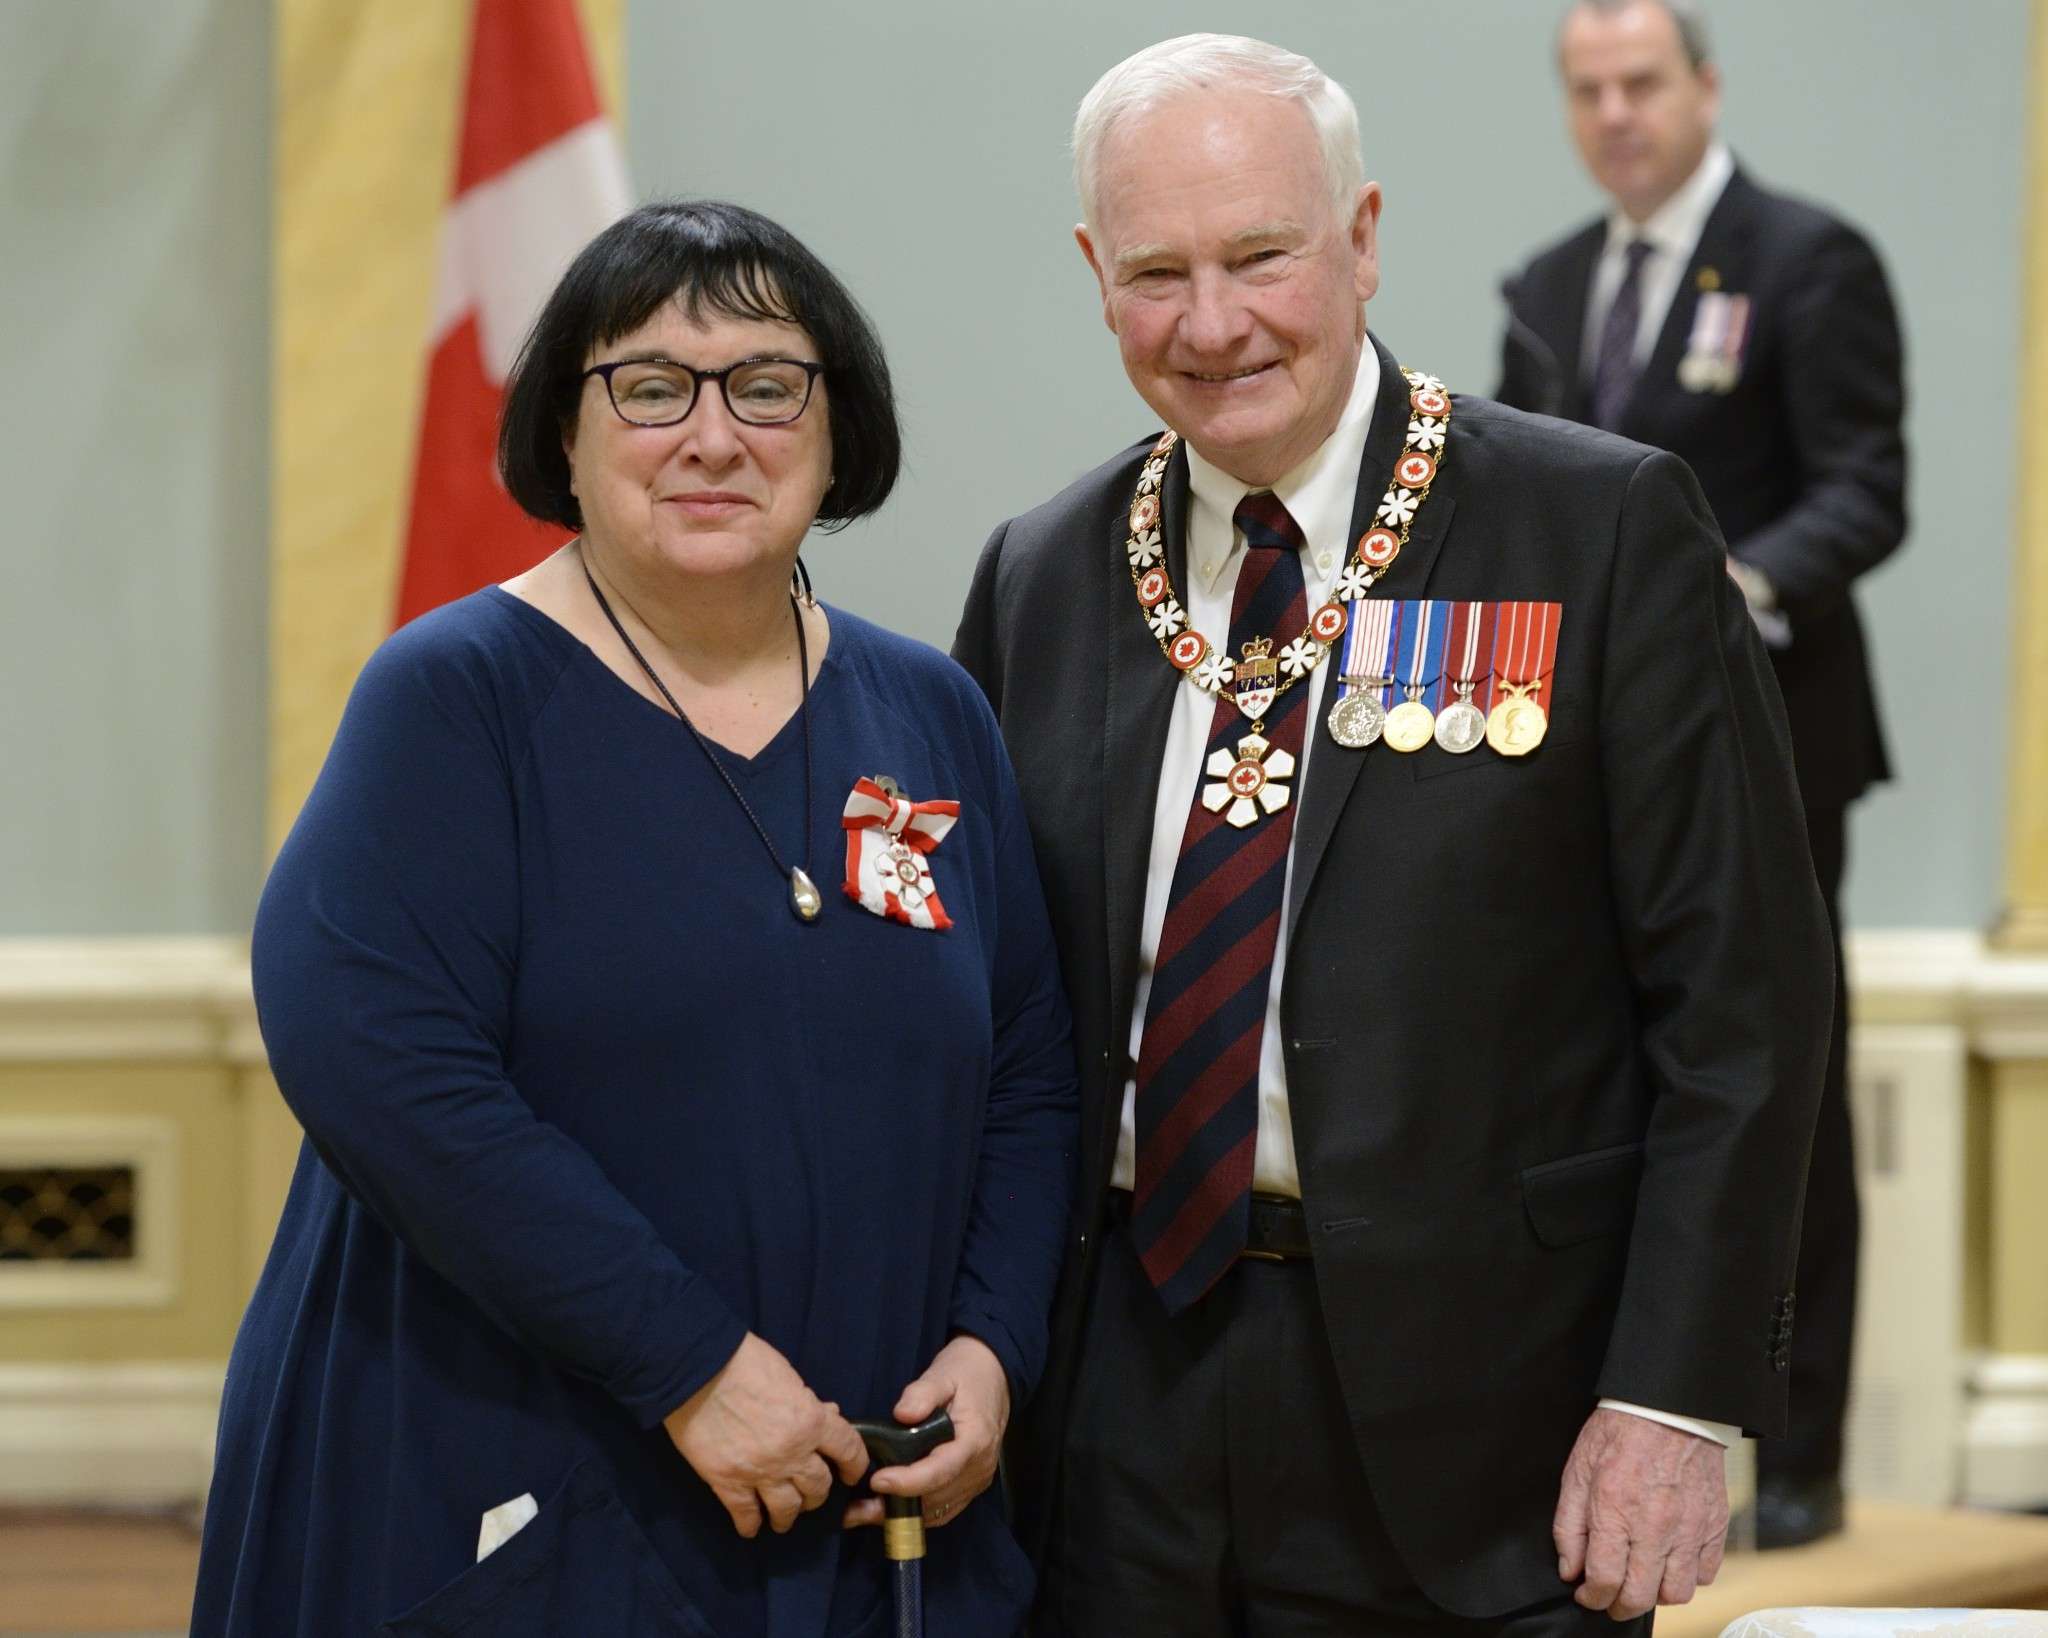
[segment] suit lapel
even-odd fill
[[[1644,430],[1659,400],[1675,389],[1679,364],[1690,338],[1698,305],[1702,269],[1715,269],[1718,285],[1724,284],[1734,263],[1747,264],[1747,222],[1744,197],[1752,187],[1739,169],[1733,173],[1703,225],[1698,242],[1675,291],[1651,353],[1632,388],[1617,430],[1642,442],[1658,442]]]
[[[1307,772],[1293,839],[1294,854],[1286,924],[1291,932],[1300,925],[1300,911],[1366,756],[1337,746],[1322,722],[1310,722],[1307,737]],[[1404,444],[1409,415],[1409,389],[1393,357],[1373,338],[1372,343],[1382,368],[1371,426],[1362,456],[1349,538],[1355,541],[1370,526]],[[1456,451],[1455,442],[1445,450],[1445,476],[1436,480],[1399,558],[1373,590],[1374,597],[1415,598],[1422,596],[1455,506]],[[1325,679],[1324,713],[1334,701],[1334,679]]]
[[[1104,878],[1109,945],[1113,1050],[1120,1050],[1132,1010],[1154,816],[1153,780],[1162,758],[1176,691],[1183,679],[1158,648],[1129,583],[1124,548],[1128,527],[1125,513],[1119,511],[1112,527],[1113,538],[1094,547],[1106,554],[1108,595],[1100,612],[1107,665],[1102,777],[1105,795]],[[1189,508],[1189,476],[1184,448],[1177,446],[1161,489],[1161,528],[1174,585],[1185,585],[1186,532]],[[1111,1098],[1111,1106],[1120,1115],[1121,1098]]]
[[[1561,273],[1540,294],[1540,303],[1530,317],[1531,326],[1541,335],[1552,338],[1564,387],[1559,414],[1568,419],[1583,420],[1587,411],[1588,387],[1581,364],[1585,343],[1584,330],[1591,285],[1606,232],[1604,224],[1594,223],[1569,244],[1561,261]]]

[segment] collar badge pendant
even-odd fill
[[[1272,644],[1271,638],[1259,637],[1242,644],[1242,657],[1235,665],[1232,686],[1234,701],[1241,713],[1250,720],[1254,733],[1278,696],[1278,664],[1271,656]]]
[[[1295,773],[1296,759],[1285,750],[1274,748],[1255,728],[1237,742],[1235,755],[1223,748],[1211,754],[1206,769],[1211,781],[1204,786],[1201,798],[1204,807],[1238,830],[1248,827],[1263,815],[1277,812],[1287,805],[1291,792],[1285,781]]]
[[[1409,401],[1375,412],[1407,416],[1403,447],[1375,513],[1375,525],[1362,534],[1323,605],[1314,610],[1306,627],[1275,653],[1276,638],[1260,636],[1242,644],[1242,658],[1233,659],[1191,624],[1172,587],[1163,537],[1161,494],[1178,433],[1163,432],[1141,466],[1123,547],[1140,613],[1165,657],[1193,686],[1215,697],[1231,699],[1253,728],[1238,744],[1236,755],[1218,749],[1209,759],[1202,803],[1240,829],[1286,806],[1296,759],[1272,747],[1257,729],[1279,695],[1308,677],[1338,643],[1355,641],[1352,628],[1368,591],[1394,566],[1441,469],[1454,401],[1441,379],[1421,371],[1402,370]],[[1385,718],[1374,699],[1357,691],[1361,679],[1344,679],[1330,728],[1337,743],[1358,749],[1378,738]]]

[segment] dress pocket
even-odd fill
[[[1538,1240],[1557,1250],[1628,1229],[1634,1218],[1637,1191],[1644,1164],[1644,1144],[1631,1142],[1524,1168],[1521,1177],[1525,1208]]]
[[[379,1627],[384,1638],[582,1638],[598,1632],[610,1638],[714,1638],[710,1627],[692,1608],[598,1463],[579,1461],[533,1519],[485,1558],[418,1604]]]

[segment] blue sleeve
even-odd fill
[[[1077,1164],[1078,1090],[1068,1011],[1033,849],[1013,773],[986,704],[976,694],[971,703],[984,722],[995,781],[997,913],[991,975],[994,1052],[988,1102],[969,1221],[953,1298],[951,1325],[987,1343],[1005,1366],[1016,1405],[1028,1398],[1044,1368],[1049,1345],[1048,1317],[1061,1259]]]
[[[582,1147],[536,1116],[506,1073],[520,935],[519,863],[514,785],[524,730],[508,728],[489,665],[406,633],[385,646],[360,678],[324,769],[269,878],[257,916],[252,957],[260,1023],[277,1082],[321,1158],[350,1195],[496,1322],[548,1360],[605,1388],[643,1427],[656,1424],[727,1363],[745,1329],[704,1279],[685,1267]]]

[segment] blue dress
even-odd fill
[[[229,1371],[195,1607],[194,1638],[385,1634],[522,1638],[881,1634],[890,1620],[880,1531],[842,1532],[843,1489],[786,1535],[744,1540],[660,1426],[755,1331],[850,1415],[883,1415],[951,1334],[979,1336],[999,1355],[1020,1401],[1041,1372],[1072,1171],[1077,1106],[1067,1013],[1024,815],[993,717],[971,680],[939,653],[834,609],[831,643],[809,699],[816,772],[808,857],[827,904],[816,924],[800,924],[760,840],[683,728],[536,609],[493,587],[420,619],[385,642],[360,677],[325,768],[270,876],[257,917],[252,959],[261,1026],[280,1088],[308,1133],[273,1249],[241,1327]],[[883,773],[913,799],[958,798],[961,818],[930,859],[950,930],[885,921],[844,895],[842,809],[855,779]],[[1032,1578],[993,1490],[931,1537],[926,1604],[935,1634],[1011,1634],[1023,1620]],[[794,718],[755,758],[722,757],[785,859],[804,852],[803,740]],[[478,1563],[480,1516],[528,1494],[539,1516]]]

